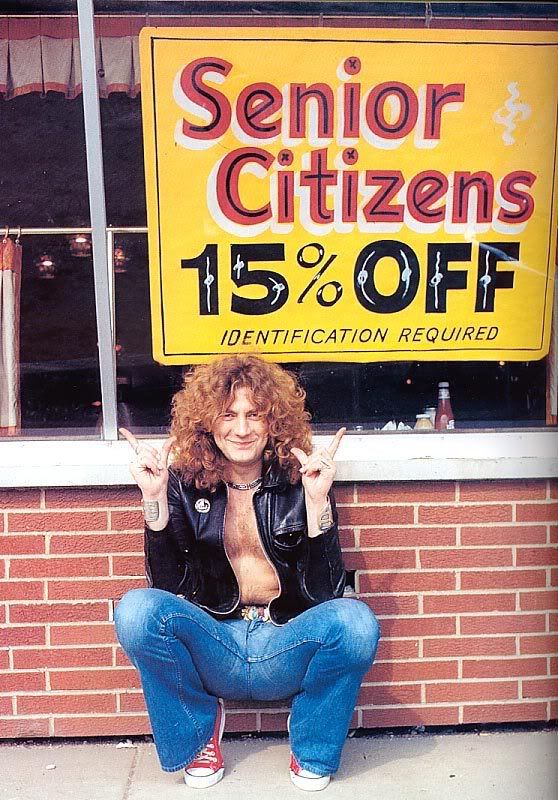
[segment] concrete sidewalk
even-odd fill
[[[558,731],[475,733],[444,735],[381,735],[363,738],[352,738],[347,741],[341,769],[326,791],[317,796],[326,800],[555,800],[558,795]],[[189,800],[204,798],[216,800],[299,800],[310,795],[295,788],[288,777],[289,746],[286,738],[245,738],[225,739],[226,775],[221,784],[206,790],[189,789],[182,781],[181,773],[165,774],[160,771],[153,744],[147,742],[61,743],[36,744],[26,743],[0,745],[0,800]]]

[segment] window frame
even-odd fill
[[[100,440],[66,439],[31,440],[17,439],[0,441],[0,487],[133,485],[128,469],[130,452],[128,443],[118,439],[117,392],[115,349],[113,254],[114,234],[122,230],[144,233],[145,228],[107,228],[105,198],[99,97],[97,87],[93,0],[77,0],[82,72],[87,164],[96,306],[103,424]],[[501,430],[435,432],[420,436],[410,432],[352,432],[344,438],[338,456],[338,481],[381,481],[544,478],[558,476],[558,429],[513,429]],[[316,446],[328,443],[329,436],[315,435]],[[145,439],[156,446],[162,441],[162,437]]]

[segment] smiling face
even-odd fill
[[[263,455],[268,439],[268,425],[266,419],[258,410],[254,403],[251,391],[246,388],[242,387],[235,390],[222,412],[215,421],[212,432],[217,446],[229,463],[226,471],[228,480],[242,479],[248,481],[260,476],[262,468]]]

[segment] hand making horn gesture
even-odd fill
[[[292,452],[301,464],[300,471],[305,492],[309,500],[313,501],[322,500],[327,497],[336,473],[336,468],[333,460],[346,429],[342,427],[337,432],[328,446],[319,449],[307,455],[299,448],[290,448]]]
[[[130,462],[130,472],[141,490],[145,499],[158,498],[165,493],[168,480],[168,464],[170,451],[175,441],[175,437],[167,438],[159,450],[145,443],[139,441],[131,432],[124,428],[119,428],[120,432],[135,452],[135,459]]]

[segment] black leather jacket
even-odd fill
[[[182,595],[219,618],[230,616],[240,604],[240,594],[238,584],[224,548],[223,537],[228,488],[222,482],[213,493],[184,483],[171,468],[169,476],[168,493],[170,517],[167,526],[161,531],[145,530],[146,575],[150,586]],[[304,493],[301,482],[293,486],[279,473],[269,470],[253,499],[257,525],[264,551],[276,571],[280,586],[280,595],[270,602],[271,621],[281,625],[305,609],[343,595],[345,576],[337,530],[337,515],[333,498],[330,494],[334,523],[329,530],[315,537],[308,537]]]

